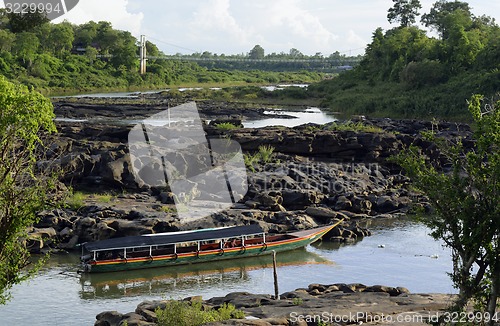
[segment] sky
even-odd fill
[[[347,55],[363,54],[366,45],[370,43],[372,34],[378,26],[386,30],[392,27],[387,20],[387,10],[393,6],[393,0],[194,0],[80,0],[75,8],[54,22],[59,22],[65,19],[73,23],[80,24],[91,20],[98,21],[103,20],[111,22],[114,28],[130,31],[137,39],[142,34],[167,54],[200,52],[207,51],[219,54],[234,54],[247,53],[257,44],[261,45],[267,54],[274,52],[288,52],[293,47],[305,54],[312,55],[319,52],[326,56],[337,51]],[[477,16],[485,14],[495,18],[500,24],[500,0],[471,0],[467,1]],[[421,0],[422,8],[421,13],[427,13],[436,0]]]

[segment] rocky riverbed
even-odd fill
[[[58,134],[50,138],[49,150],[41,165],[52,164],[62,168],[60,190],[69,194],[67,207],[39,212],[40,221],[30,230],[29,243],[33,252],[48,250],[72,250],[80,243],[111,238],[210,227],[258,223],[268,232],[283,232],[310,228],[344,219],[343,223],[325,236],[327,240],[348,242],[370,235],[370,231],[360,226],[360,221],[378,218],[398,218],[418,206],[427,211],[431,209],[425,198],[412,191],[408,179],[387,159],[411,144],[418,146],[435,162],[444,162],[435,145],[422,136],[423,132],[432,130],[447,138],[461,137],[468,147],[471,132],[467,125],[451,123],[433,124],[425,121],[358,118],[360,123],[374,128],[365,132],[339,128],[335,124],[319,125],[308,124],[293,128],[281,127],[221,129],[213,122],[230,122],[239,126],[242,120],[264,118],[265,107],[250,107],[206,101],[199,105],[201,118],[213,121],[203,125],[207,139],[230,139],[239,143],[245,155],[256,156],[262,146],[275,149],[268,160],[252,160],[247,169],[248,191],[232,208],[195,221],[185,222],[179,219],[174,203],[174,195],[168,187],[150,187],[134,179],[128,145],[128,134],[133,127],[119,120],[143,119],[179,103],[154,95],[154,101],[110,104],[97,100],[56,100],[55,111],[58,118],[81,119],[87,121],[75,122],[58,121]],[[204,301],[206,308],[216,307],[229,302],[258,320],[227,321],[225,325],[306,325],[308,316],[328,316],[338,324],[382,324],[380,316],[392,316],[384,321],[408,318],[420,324],[448,306],[452,298],[446,295],[432,294],[409,294],[407,289],[357,284],[312,284],[307,288],[284,293],[279,301],[267,294],[233,293]],[[97,325],[153,325],[155,321],[154,309],[166,306],[164,301],[142,302],[133,313],[104,312],[97,316]],[[77,201],[70,192],[80,193],[81,197]],[[203,190],[204,184],[195,184],[197,190]],[[187,159],[180,152],[179,159]]]
[[[148,187],[134,180],[127,143],[131,126],[115,124],[80,122],[58,122],[58,134],[53,137],[45,160],[63,168],[61,189],[71,188],[84,194],[80,202],[60,209],[40,212],[40,221],[31,229],[30,244],[33,252],[50,248],[70,250],[80,243],[117,237],[209,227],[258,223],[268,232],[283,232],[310,228],[344,219],[344,223],[326,236],[335,241],[351,241],[370,234],[369,230],[359,227],[358,221],[362,219],[398,217],[417,205],[429,211],[430,207],[425,199],[409,190],[408,181],[387,159],[409,144],[419,145],[430,158],[439,161],[440,155],[435,145],[420,136],[423,131],[434,129],[446,137],[464,137],[466,145],[471,132],[467,125],[448,123],[433,124],[421,121],[380,119],[363,119],[362,124],[379,128],[376,132],[337,130],[334,125],[303,125],[295,128],[273,127],[255,129],[241,128],[223,131],[212,124],[203,125],[208,139],[221,138],[237,141],[245,154],[252,156],[264,145],[275,149],[270,160],[255,160],[247,170],[249,191],[234,207],[200,220],[184,223],[177,216],[172,193],[168,187]],[[97,108],[97,104],[56,102],[57,117],[108,116],[117,117],[116,112],[129,116],[127,106]],[[225,108],[223,114],[212,105],[204,109],[219,121],[230,121],[238,125],[240,110]],[[160,103],[158,107],[150,105],[130,114],[136,118],[146,118],[154,110],[166,109]],[[197,184],[198,190],[203,190],[203,185]]]

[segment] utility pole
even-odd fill
[[[146,64],[147,60],[146,55],[147,55],[146,50],[146,39],[145,35],[141,35],[140,40],[140,74],[142,75],[146,74]]]

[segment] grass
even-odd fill
[[[258,152],[257,152],[253,154],[244,154],[244,162],[247,168],[248,168],[253,172],[255,172],[255,165],[259,163],[267,164],[272,162],[274,157],[274,152],[275,148],[273,146],[269,145],[262,145],[258,147]]]
[[[67,198],[66,202],[69,208],[76,210],[77,210],[84,206],[85,202],[85,195],[81,192],[73,192],[72,195]]]
[[[222,122],[215,125],[216,128],[222,131],[228,131],[236,129],[240,128],[239,127],[229,122]]]
[[[255,164],[257,164],[259,160],[259,158],[257,154],[243,154],[245,166],[253,172],[256,172],[255,168]]]
[[[109,203],[116,197],[109,193],[88,193],[77,191],[71,194],[66,200],[67,206],[72,209],[77,210],[84,206],[87,201],[92,201],[100,203]]]
[[[328,130],[335,131],[350,131],[357,132],[378,133],[382,133],[385,131],[381,128],[376,126],[371,125],[367,125],[361,122],[357,122],[348,121],[341,123],[334,122],[332,123],[328,126]]]
[[[273,146],[269,145],[262,145],[258,147],[259,151],[260,152],[258,152],[263,163],[269,163],[272,161],[273,155],[275,149]]]
[[[169,206],[162,206],[160,209],[160,211],[167,213],[176,213],[177,211],[176,209]]]
[[[236,319],[241,319],[245,317],[244,313],[241,311],[236,309],[234,305],[224,303],[220,308],[207,310],[203,306],[201,301],[194,301],[190,302],[186,301],[169,300],[164,310],[159,308],[155,310],[158,320],[156,325],[163,326],[197,326],[212,322],[222,321],[235,318]]]

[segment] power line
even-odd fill
[[[193,53],[198,52],[198,51],[188,48],[177,45],[160,40],[154,38],[149,36],[147,36],[148,38],[157,42],[165,44],[171,46],[181,49],[193,52]]]

